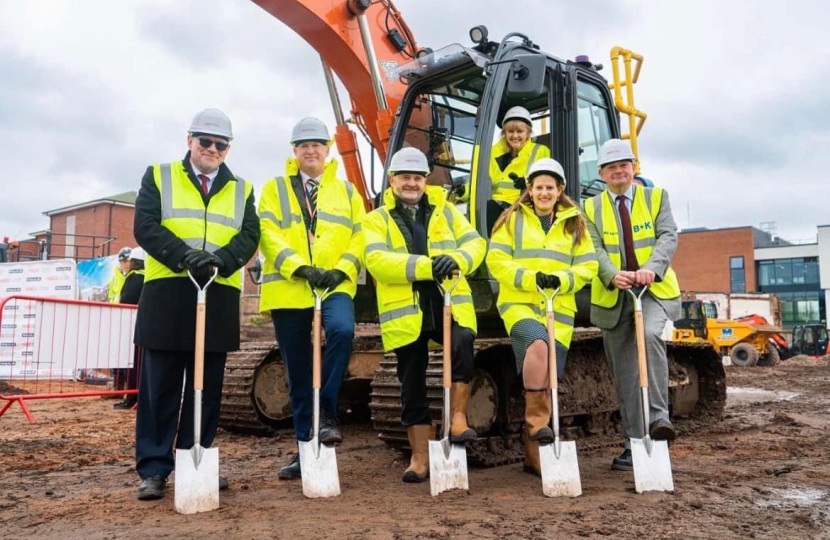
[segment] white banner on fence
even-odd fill
[[[11,347],[11,362],[0,361],[0,380],[29,378],[46,379],[68,379],[77,376],[79,371],[134,367],[133,335],[137,311],[133,308],[114,304],[63,303],[46,299],[35,301],[18,300],[12,299],[7,304],[1,325],[16,325],[20,330],[21,344]]]

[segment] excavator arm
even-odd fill
[[[363,173],[355,135],[346,124],[349,120],[356,124],[379,153],[381,159],[385,160],[393,119],[392,111],[396,110],[406,90],[406,85],[399,80],[397,67],[416,56],[418,49],[412,32],[390,0],[252,0],[262,8],[292,29],[320,54],[337,122],[335,140],[349,179],[360,191],[368,208],[369,194]],[[329,69],[335,73],[349,92],[352,108],[348,119],[343,114]]]

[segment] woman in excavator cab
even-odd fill
[[[551,157],[549,147],[531,141],[532,123],[530,112],[525,107],[515,106],[507,110],[502,120],[502,132],[499,140],[492,149],[489,170],[492,188],[491,200],[488,201],[487,212],[488,229],[492,235],[493,228],[500,215],[519,199],[525,187],[525,179],[531,165],[538,160]]]
[[[548,366],[549,343],[546,325],[547,317],[544,298],[538,288],[558,290],[553,302],[556,363],[558,378],[563,378],[566,358],[571,341],[576,310],[575,294],[598,274],[598,260],[584,220],[576,204],[565,193],[566,180],[563,168],[556,160],[545,158],[533,163],[528,172],[527,189],[501,216],[495,224],[486,260],[490,272],[499,282],[498,310],[510,336],[518,373],[522,376],[525,392],[525,429],[523,433],[526,455],[524,470],[540,476],[539,445],[551,443],[554,434],[549,426],[552,406],[549,393]]]

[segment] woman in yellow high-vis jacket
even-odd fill
[[[492,231],[494,225],[501,213],[517,201],[525,188],[525,179],[531,166],[535,161],[550,157],[550,151],[548,147],[531,141],[532,129],[531,117],[528,110],[520,106],[514,106],[506,112],[502,120],[502,135],[492,149],[489,170],[492,188],[491,199],[488,203],[487,214],[488,230]]]
[[[487,258],[488,269],[499,282],[500,290],[497,305],[511,339],[518,369],[522,376],[526,395],[525,428],[524,437],[526,448],[525,471],[540,474],[538,445],[553,441],[553,432],[548,426],[551,414],[548,374],[548,341],[544,298],[537,288],[559,290],[554,300],[557,372],[560,378],[564,375],[565,361],[573,333],[574,315],[576,311],[575,293],[591,281],[597,273],[598,263],[585,221],[576,205],[564,192],[566,181],[562,166],[553,159],[547,158],[535,162],[528,173],[528,191],[505,212],[495,225]]]

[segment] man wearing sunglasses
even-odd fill
[[[142,501],[164,497],[167,478],[175,466],[173,448],[188,449],[193,446],[193,365],[195,342],[196,289],[187,272],[203,286],[217,270],[217,277],[207,292],[206,332],[201,445],[209,448],[217,430],[226,354],[239,348],[239,309],[243,267],[256,251],[260,235],[252,185],[231,172],[225,163],[232,138],[231,121],[219,109],[206,109],[195,115],[187,135],[188,152],[181,161],[155,164],[147,168],[136,202],[134,226],[134,237],[146,252],[145,280],[137,315],[135,344],[143,348],[136,425],[136,469],[142,481],[137,494]],[[228,487],[227,479],[220,477],[220,490]]]

